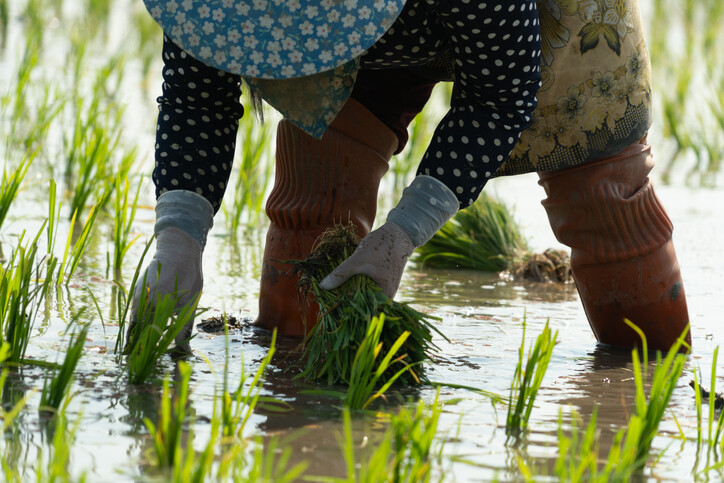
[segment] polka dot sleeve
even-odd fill
[[[418,174],[425,174],[435,177],[447,185],[457,196],[461,209],[473,203],[488,180],[508,157],[524,129],[529,125],[536,102],[536,93],[540,83],[540,35],[535,0],[516,0],[492,2],[478,2],[467,0],[450,0],[439,4],[438,11],[455,60],[455,79],[450,109],[438,126],[418,169]]]
[[[212,205],[215,211],[219,209],[232,168],[239,119],[243,116],[244,109],[240,102],[240,77],[208,66],[192,57],[164,36],[163,55],[163,82],[162,95],[158,98],[159,112],[156,136],[155,165],[153,176],[157,197],[169,190],[189,190],[204,196]]]

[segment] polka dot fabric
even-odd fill
[[[454,60],[454,84],[450,110],[437,127],[431,142],[418,169],[418,173],[433,176],[448,186],[456,195],[462,208],[469,206],[479,195],[487,181],[508,157],[523,131],[529,125],[536,102],[536,93],[540,84],[540,32],[535,1],[528,0],[484,2],[468,0],[427,0],[408,3],[395,24],[363,58],[363,68],[388,68],[429,62],[448,50]]]
[[[153,175],[157,197],[166,191],[178,189],[193,191],[208,199],[217,212],[219,208],[229,179],[232,166],[239,119],[243,116],[244,109],[239,100],[241,93],[239,76],[215,69],[198,61],[164,37],[163,54],[164,67],[162,96],[158,97],[159,111],[156,137],[155,164]]]
[[[412,0],[407,2],[402,12],[393,25],[361,58],[361,70],[392,69],[424,65],[435,59],[450,57],[454,60],[454,86],[450,109],[438,126],[418,169],[418,174],[427,174],[440,180],[454,192],[462,208],[469,206],[479,195],[488,180],[507,159],[521,134],[530,123],[540,81],[540,33],[535,0],[517,0],[484,2],[469,0]],[[208,67],[192,58],[167,39],[164,45],[164,94],[159,100],[160,109],[155,176],[158,194],[171,189],[188,189],[203,195],[218,209],[230,173],[237,123],[244,111],[239,102],[239,77]]]

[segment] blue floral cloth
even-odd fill
[[[144,0],[147,9],[175,44],[206,64],[228,72],[254,78],[285,79],[307,76],[330,70],[358,57],[387,31],[402,10],[406,0]]]

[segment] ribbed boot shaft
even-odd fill
[[[387,162],[375,152],[333,129],[329,129],[321,141],[307,135],[287,121],[281,121],[277,136],[277,159],[275,184],[267,202],[266,210],[271,222],[288,229],[307,229],[352,220],[364,232],[370,231],[376,210],[376,198],[380,179],[387,169]]]
[[[663,245],[672,236],[673,226],[657,196],[647,174],[653,165],[649,146],[635,145],[615,157],[541,177],[540,183],[546,190],[548,198],[542,203],[547,212],[557,239],[578,253],[580,263],[592,263],[632,259],[650,252]]]

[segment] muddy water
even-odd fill
[[[634,390],[629,354],[598,346],[589,329],[574,287],[504,281],[495,275],[468,271],[422,270],[410,264],[397,297],[441,319],[438,327],[450,340],[436,340],[441,350],[428,370],[432,380],[507,394],[516,362],[523,321],[527,320],[527,341],[534,339],[549,320],[559,339],[530,422],[531,430],[522,446],[507,447],[504,431],[505,408],[472,391],[443,387],[440,397],[445,406],[437,435],[445,443],[442,468],[453,481],[519,480],[518,456],[541,473],[554,460],[559,411],[563,411],[566,428],[570,412],[575,409],[587,421],[597,405],[602,456],[606,454],[616,431],[626,423],[632,407]],[[71,475],[87,472],[88,481],[135,481],[147,474],[145,459],[150,443],[142,418],[157,419],[161,376],[174,373],[173,361],[164,358],[157,377],[144,386],[128,386],[113,353],[116,333],[115,289],[106,272],[106,255],[111,249],[108,220],[101,222],[73,283],[54,292],[37,317],[27,356],[52,362],[61,360],[69,339],[65,331],[73,315],[84,309],[83,319],[93,324],[72,390],[75,395],[67,408],[71,422],[79,423],[71,454]],[[676,175],[672,186],[658,185],[658,192],[676,226],[674,236],[684,279],[693,327],[694,349],[654,444],[654,451],[667,450],[655,467],[644,473],[653,479],[690,481],[696,463],[696,416],[693,394],[687,383],[698,368],[708,382],[713,351],[724,339],[719,327],[724,307],[724,227],[721,212],[724,201],[724,189],[687,189]],[[341,430],[339,401],[309,394],[308,387],[292,380],[295,340],[282,339],[264,393],[289,403],[290,411],[275,414],[260,408],[247,426],[246,435],[292,435],[293,459],[310,461],[309,475],[345,475],[336,436]],[[205,252],[205,291],[200,304],[209,310],[202,318],[227,312],[247,321],[256,317],[263,229],[230,238],[219,214]],[[9,379],[1,395],[6,404],[27,397],[26,409],[17,417],[16,431],[7,433],[0,450],[11,463],[31,474],[40,450],[48,455],[46,425],[37,413],[45,371],[28,365]],[[152,168],[154,97],[159,93],[138,90],[131,65],[126,76],[131,87],[122,98],[133,117],[125,133],[139,145],[138,169],[146,175],[134,232],[143,236],[127,255],[124,276],[128,283],[153,225],[153,191],[146,176]],[[196,416],[194,445],[200,450],[208,438],[214,391],[220,387],[226,356],[224,336],[198,332],[192,344],[194,351],[190,412]],[[510,206],[535,251],[558,247],[539,202],[543,194],[533,175],[493,181],[487,189]],[[6,255],[21,230],[36,234],[47,214],[47,165],[62,165],[60,145],[57,158],[38,161],[0,233],[0,242]],[[231,381],[237,381],[243,368],[253,372],[268,350],[269,333],[246,325],[230,334],[228,366]],[[382,425],[374,416],[355,417],[356,443],[380,434]],[[0,86],[9,86],[19,51],[10,48],[0,60]],[[425,387],[398,396],[433,401],[435,388]],[[673,416],[679,421],[688,441],[681,443]],[[652,128],[654,150],[666,145]],[[23,39],[13,36],[12,30],[8,45],[23,45]],[[58,239],[64,240],[69,223],[62,222]],[[393,411],[396,398],[381,409]],[[51,74],[61,66],[42,66]]]
[[[586,422],[597,405],[602,456],[606,454],[616,431],[625,424],[632,407],[634,390],[629,354],[596,345],[573,286],[511,282],[473,271],[421,270],[411,264],[406,271],[398,298],[441,319],[438,326],[450,341],[438,339],[439,355],[429,368],[430,380],[475,387],[506,395],[513,374],[524,320],[528,321],[527,340],[539,334],[547,320],[558,333],[558,343],[530,422],[531,430],[523,445],[515,449],[505,445],[505,407],[492,405],[488,398],[464,389],[442,388],[441,399],[446,405],[437,435],[445,441],[443,469],[456,481],[518,480],[517,459],[519,455],[540,472],[554,461],[559,410],[567,417],[574,408]],[[60,361],[68,338],[63,332],[71,315],[85,308],[84,318],[94,323],[74,386],[75,396],[68,409],[72,421],[80,421],[72,454],[72,473],[87,471],[92,480],[134,480],[144,474],[144,456],[150,445],[142,418],[156,419],[160,393],[159,379],[141,387],[128,386],[114,358],[113,284],[104,275],[107,244],[100,234],[88,253],[79,282],[57,292],[37,320],[27,355],[44,360]],[[724,237],[719,210],[724,204],[724,191],[658,186],[659,194],[675,224],[675,240],[684,276],[693,326],[694,350],[654,444],[654,451],[667,450],[654,469],[645,472],[652,477],[689,482],[696,460],[696,415],[692,390],[687,386],[694,369],[700,369],[708,382],[712,352],[722,341],[719,325],[724,302],[720,294],[724,285],[722,242]],[[281,414],[258,410],[247,429],[248,435],[297,435],[291,442],[295,458],[310,461],[309,475],[344,475],[344,469],[336,438],[341,429],[339,401],[305,393],[307,387],[292,380],[295,340],[283,338],[264,392],[288,402],[292,410]],[[201,305],[210,308],[204,317],[227,312],[250,322],[256,314],[262,231],[231,240],[220,222],[210,238],[204,260],[206,285]],[[198,332],[194,342],[191,412],[196,416],[195,443],[199,449],[207,442],[214,390],[219,387],[226,357],[224,336]],[[37,451],[47,443],[37,411],[43,371],[28,366],[5,388],[6,401],[24,394],[28,399],[27,409],[21,414],[13,445],[6,440],[6,456],[12,448],[18,464],[32,467]],[[542,192],[531,175],[494,181],[488,189],[513,207],[518,222],[536,251],[559,246],[551,234],[539,202]],[[266,353],[270,333],[245,325],[229,335],[229,379],[236,382],[243,367],[253,371]],[[42,205],[39,201],[32,217],[15,218],[4,233],[5,241],[22,226],[32,232],[42,219]],[[357,438],[379,434],[382,425],[372,417],[356,417]],[[148,208],[139,212],[138,233],[151,233],[153,212]],[[436,392],[431,386],[398,396],[432,401]],[[126,272],[130,274],[141,249],[139,243],[129,255]],[[672,416],[676,416],[690,442],[682,443]],[[161,373],[173,374],[173,363],[166,358]],[[106,327],[102,323],[90,293],[96,297]],[[383,408],[391,411],[394,401]]]

